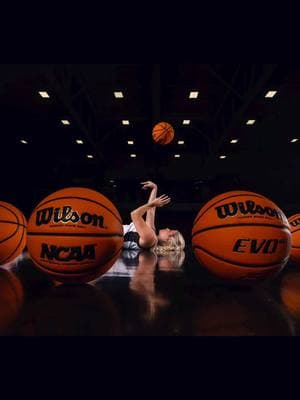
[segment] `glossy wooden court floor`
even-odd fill
[[[226,283],[215,278],[205,271],[195,259],[191,251],[177,255],[160,257],[148,252],[137,253],[124,252],[116,264],[106,275],[87,285],[72,286],[60,285],[52,281],[36,270],[25,253],[14,264],[0,267],[0,335],[5,336],[169,336],[296,336],[300,334],[300,267],[288,264],[283,273],[269,281],[253,285]]]

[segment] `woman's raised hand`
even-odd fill
[[[152,207],[163,207],[170,203],[171,202],[171,198],[166,195],[163,195],[157,198],[149,204]]]
[[[157,185],[154,183],[150,181],[146,181],[148,182],[142,182],[141,184],[143,185],[142,189],[145,190],[150,189],[154,190],[152,189],[157,189]]]

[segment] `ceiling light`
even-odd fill
[[[137,157],[136,154],[131,154],[130,157],[132,158],[136,158]]]
[[[87,155],[88,160],[89,159],[93,159],[95,157],[92,155]]]
[[[299,139],[297,138],[294,139],[293,140],[292,138],[291,143],[295,143],[299,141]]]
[[[228,157],[224,155],[222,155],[221,154],[220,159],[226,159]]]
[[[237,142],[240,140],[237,139],[232,139],[230,143],[233,144],[239,143]]]
[[[178,154],[177,154],[173,157],[178,158],[182,157]]]
[[[191,99],[197,99],[199,95],[199,92],[197,91],[191,91],[189,97]]]
[[[183,123],[183,125],[190,125],[191,121],[189,120],[184,120]]]
[[[61,120],[62,124],[65,125],[70,125],[70,121],[68,120]]]
[[[184,145],[186,143],[183,141],[178,141],[178,145]]]
[[[124,125],[128,125],[126,126],[130,125],[130,121],[128,120],[123,120],[122,123]]]
[[[76,143],[80,145],[83,145],[84,144],[83,140],[76,140]]]
[[[39,95],[43,98],[50,98],[50,94],[49,96],[48,92],[44,91],[39,91]]]
[[[120,98],[124,98],[124,96],[123,92],[119,91],[115,92],[114,93],[115,98],[120,99]]]
[[[265,98],[274,98],[278,92],[276,91],[269,91],[265,96]]]
[[[256,120],[248,120],[246,124],[249,125],[254,125],[256,122]]]
[[[21,140],[19,141],[23,144],[27,144],[29,143],[25,140]]]
[[[134,141],[128,141],[128,145],[134,145]]]

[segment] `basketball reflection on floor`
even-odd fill
[[[290,319],[269,293],[261,287],[253,286],[245,287],[205,279],[205,275],[194,273],[200,271],[198,263],[194,265],[191,258],[185,263],[185,253],[175,253],[159,256],[150,252],[130,253],[125,251],[119,260],[107,274],[92,283],[84,285],[66,286],[55,282],[36,269],[26,254],[13,264],[0,269],[0,334],[23,336],[134,336],[138,335],[151,336],[247,336],[295,335]],[[300,278],[299,273],[283,279],[282,299],[291,312],[300,317]]]
[[[17,275],[13,272],[6,269],[0,268],[0,335],[5,335],[10,333],[10,329],[18,318],[21,312],[24,302],[24,293],[23,286],[20,280]]]
[[[290,321],[275,301],[261,288],[220,284],[207,287],[200,285],[195,281],[189,279],[181,265],[184,255],[168,255],[161,257],[149,252],[139,253],[139,263],[134,273],[131,269],[131,274],[123,283],[114,281],[112,276],[103,278],[97,283],[112,294],[118,305],[121,315],[125,317],[124,325],[126,334],[181,336],[266,336],[279,335],[290,336],[295,335]]]
[[[300,321],[300,273],[299,269],[294,271],[288,272],[283,277],[281,281],[281,286],[280,290],[281,300],[283,304],[288,311],[295,319]]]

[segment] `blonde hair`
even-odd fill
[[[184,250],[185,248],[185,242],[184,238],[180,232],[177,232],[174,236],[170,237],[169,240],[165,243],[159,241],[157,246],[155,250],[158,255],[162,255],[169,252],[180,252]]]
[[[183,251],[173,251],[164,254],[160,254],[158,257],[158,261],[159,271],[182,270],[181,269],[181,268],[185,260],[185,252]]]

